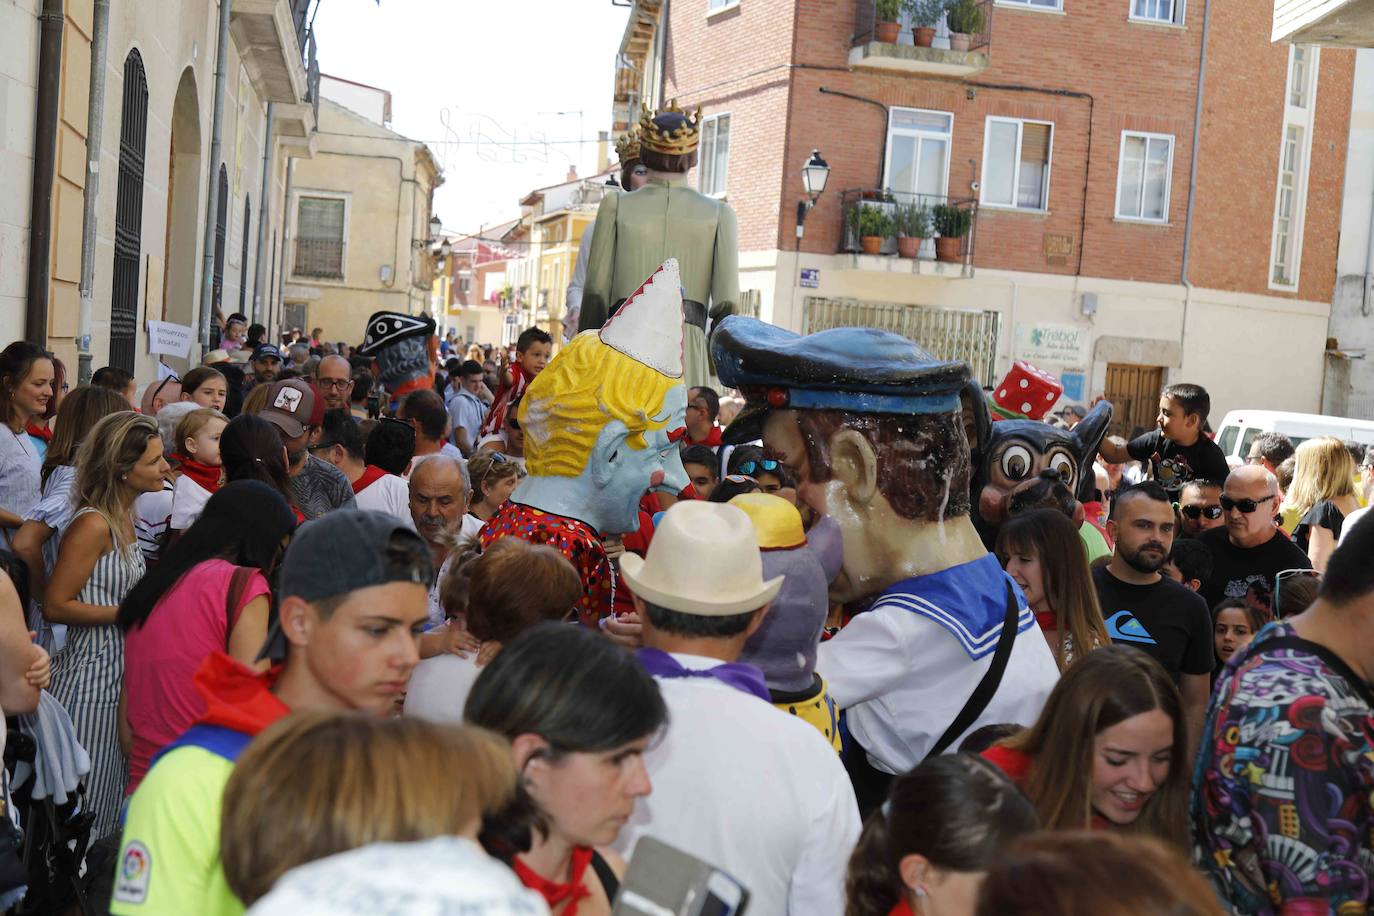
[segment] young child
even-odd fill
[[[1161,393],[1157,429],[1132,439],[1129,443],[1119,437],[1109,437],[1102,442],[1098,452],[1106,462],[1149,461],[1153,478],[1168,491],[1172,499],[1178,500],[1184,484],[1192,480],[1224,481],[1230,471],[1222,450],[1202,432],[1210,409],[1210,397],[1202,386],[1181,383],[1168,386]]]
[[[516,345],[516,361],[502,373],[501,386],[480,430],[479,445],[490,436],[499,436],[505,427],[505,417],[511,403],[522,397],[530,381],[541,372],[548,363],[552,354],[552,336],[536,326],[521,332]]]
[[[1212,553],[1208,546],[1193,538],[1181,538],[1174,541],[1168,560],[1160,571],[1171,578],[1195,592],[1199,590],[1202,584],[1210,578],[1213,566]]]
[[[1213,670],[1213,682],[1235,654],[1246,647],[1265,622],[1260,612],[1240,598],[1229,598],[1218,603],[1213,612],[1214,620],[1214,651],[1219,663]]]
[[[211,408],[202,408],[190,412],[179,421],[176,430],[177,451],[174,456],[178,463],[180,474],[175,485],[172,502],[171,528],[179,531],[186,530],[199,516],[209,498],[221,486],[222,472],[219,440],[229,419],[222,412]]]

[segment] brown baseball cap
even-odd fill
[[[303,434],[307,427],[320,426],[323,418],[323,402],[311,384],[299,379],[289,379],[273,383],[268,395],[266,406],[260,412],[261,417],[274,425],[287,438],[296,438]]]

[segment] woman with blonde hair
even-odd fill
[[[999,529],[995,552],[1006,571],[1022,589],[1061,671],[1093,649],[1110,644],[1088,563],[1087,551],[1074,523],[1059,510],[1044,508],[1017,514]]]
[[[1326,435],[1306,440],[1296,448],[1293,482],[1286,492],[1285,509],[1290,507],[1299,520],[1293,532],[1294,543],[1305,551],[1317,571],[1323,572],[1340,536],[1345,518],[1360,507],[1354,486],[1355,466],[1349,451],[1341,440]]]
[[[246,907],[265,895],[285,872],[297,866],[369,844],[407,842],[446,836],[475,840],[483,817],[502,809],[515,796],[517,776],[507,743],[486,730],[410,719],[379,719],[371,716],[314,711],[294,713],[260,734],[240,757],[227,784],[220,828],[220,851],[225,880]]]
[[[484,522],[491,518],[509,498],[520,478],[520,469],[517,463],[501,452],[481,449],[468,462],[468,470],[472,488],[469,510],[470,515]]]
[[[97,424],[79,450],[74,501],[78,509],[62,540],[58,560],[46,588],[42,614],[50,623],[68,625],[67,642],[54,658],[51,693],[70,713],[78,739],[92,759],[86,807],[97,815],[92,836],[100,838],[114,831],[128,771],[119,740],[118,711],[124,666],[123,638],[114,620],[120,603],[145,572],[144,558],[135,536],[133,505],[139,494],[159,491],[168,470],[156,421],[149,417],[125,411],[107,416]]]
[[[1179,691],[1163,667],[1146,653],[1130,647],[1111,645],[1092,651],[1065,670],[1034,725],[982,753],[1024,790],[1038,810],[1043,827],[1051,830],[1114,829],[1151,835],[1182,849],[1186,847],[1186,810],[1189,782],[1187,730]]]

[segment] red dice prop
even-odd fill
[[[1042,420],[1064,391],[1057,377],[1050,373],[1039,369],[1027,362],[1018,360],[1014,362],[1009,374],[993,389],[992,402],[1001,410],[1035,420]]]

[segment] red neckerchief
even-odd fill
[[[184,453],[179,453],[175,456],[182,474],[189,477],[206,491],[213,494],[220,488],[222,467],[207,465],[197,461]]]
[[[1057,614],[1053,611],[1047,611],[1045,612],[1035,612],[1036,621],[1039,627],[1042,631],[1056,631],[1058,628]]]
[[[363,473],[357,480],[352,483],[352,490],[355,495],[359,493],[373,483],[388,473],[382,469],[373,465],[367,465]]]
[[[525,886],[538,892],[545,900],[551,911],[566,901],[567,906],[562,916],[576,916],[581,899],[589,897],[591,893],[582,880],[593,854],[591,847],[574,847],[571,862],[571,880],[566,883],[557,883],[538,875],[517,857],[512,862],[513,871]]]
[[[41,425],[30,419],[26,424],[26,433],[31,436],[42,439],[46,442],[50,442],[53,435],[53,430],[45,425]]]
[[[907,900],[904,897],[889,911],[888,916],[914,916],[914,913]]]
[[[714,425],[710,433],[705,440],[698,441],[687,439],[687,445],[692,446],[704,446],[710,448],[715,448],[723,445],[722,436],[722,430],[718,425]]]

